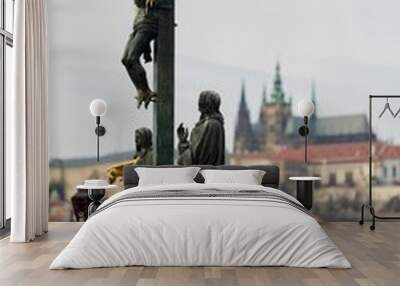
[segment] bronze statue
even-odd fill
[[[130,77],[137,90],[137,94],[136,98],[138,102],[138,108],[140,108],[143,103],[146,109],[150,103],[156,101],[156,93],[151,90],[148,82],[146,72],[140,61],[141,56],[143,55],[145,63],[152,62],[151,49],[151,42],[157,37],[158,29],[158,15],[156,7],[156,0],[134,0],[138,10],[134,20],[133,31],[128,40],[122,60],[123,65],[125,66]]]
[[[213,91],[203,91],[200,95],[198,105],[198,109],[201,113],[200,118],[193,129],[190,136],[190,143],[188,140],[189,130],[183,126],[182,122],[177,129],[178,140],[179,138],[178,149],[179,156],[177,164],[182,165],[223,165],[225,162],[225,143],[224,120],[220,110],[221,99],[218,93]]]
[[[135,131],[135,136],[136,152],[134,155],[132,160],[127,161],[114,165],[107,169],[107,174],[109,184],[115,183],[116,179],[123,176],[123,170],[124,166],[132,164],[137,165],[153,165],[153,160],[152,137],[152,131],[148,128],[143,127]]]

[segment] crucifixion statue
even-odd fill
[[[146,72],[140,60],[143,55],[145,63],[151,62],[152,60],[151,42],[157,38],[158,30],[158,12],[155,5],[157,0],[134,0],[137,10],[136,16],[134,20],[133,31],[130,36],[126,46],[122,60],[123,64],[127,70],[128,74],[136,88],[137,92],[136,98],[138,102],[138,109],[144,103],[146,110],[150,102],[154,101],[156,97],[156,93],[151,90],[147,78]]]
[[[172,164],[174,155],[173,137],[174,131],[173,125],[174,121],[174,59],[175,53],[174,49],[175,33],[175,0],[133,0],[137,8],[137,12],[134,20],[133,31],[126,46],[122,61],[137,91],[136,99],[139,109],[143,103],[146,110],[150,103],[157,101],[154,107],[153,134],[154,150],[154,164]],[[154,58],[154,89],[150,88],[146,72],[141,62],[142,56],[145,63],[151,62]],[[154,56],[152,55],[151,44],[154,40]]]

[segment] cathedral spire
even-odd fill
[[[241,96],[239,110],[247,110],[248,113],[248,109],[246,99],[245,83],[242,79],[241,90]]]
[[[311,86],[311,100],[314,104],[316,108],[317,106],[317,93],[315,87],[315,81],[312,81]]]
[[[278,60],[276,67],[276,68],[273,91],[271,95],[272,99],[274,103],[284,103],[285,98],[285,94],[282,87],[282,81],[280,71],[280,64]]]
[[[311,90],[311,100],[314,104],[315,108],[314,114],[313,112],[312,117],[311,119],[315,119],[317,116],[316,112],[317,108],[317,104],[316,91],[315,81],[312,81]]]
[[[267,88],[266,83],[263,84],[262,97],[262,106],[265,106],[267,103]]]
[[[250,118],[250,113],[247,105],[245,85],[244,81],[242,81],[241,91],[241,95],[237,120],[235,128],[235,133],[234,152],[238,153],[249,151],[254,151],[255,141]]]
[[[312,81],[311,92],[311,100],[312,100],[315,105],[316,103],[316,94],[315,81]]]

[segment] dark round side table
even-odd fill
[[[296,195],[299,202],[303,204],[306,209],[310,210],[312,209],[313,201],[313,185],[314,181],[319,181],[322,179],[319,177],[290,177],[289,180],[296,181],[297,187]]]
[[[118,187],[116,185],[100,186],[89,186],[81,185],[76,187],[79,190],[83,190],[87,191],[88,195],[89,199],[90,197],[91,202],[88,207],[88,217],[90,217],[90,215],[94,213],[101,204],[104,197],[107,189],[114,189]]]

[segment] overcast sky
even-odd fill
[[[222,110],[226,118],[227,146],[231,149],[242,78],[246,83],[247,97],[253,120],[257,120],[263,83],[271,89],[275,65],[278,59],[281,63],[285,92],[296,101],[310,95],[311,81],[315,81],[317,89],[317,111],[320,116],[353,113],[365,113],[368,108],[368,93],[400,94],[400,38],[398,30],[400,19],[397,14],[400,9],[400,2],[393,0],[338,0],[332,1],[310,0],[297,1],[289,0],[251,0],[245,1],[177,0],[176,21],[178,25],[176,32],[176,124],[183,121],[191,128],[198,118],[197,101],[199,92],[204,89],[215,89],[222,94]],[[132,150],[132,130],[142,126],[151,126],[151,111],[137,110],[133,101],[134,89],[120,62],[124,46],[131,29],[134,13],[133,0],[52,0],[48,2],[49,16],[50,58],[50,158],[68,158],[95,156],[94,119],[89,115],[88,108],[89,102],[96,97],[104,98],[109,104],[109,112],[104,121],[108,134],[102,140],[102,152],[107,153]],[[396,132],[398,120],[381,120],[376,128],[383,137],[400,138],[400,132]],[[393,108],[397,110],[400,104],[393,101]],[[377,104],[377,109],[382,109],[384,102]]]

